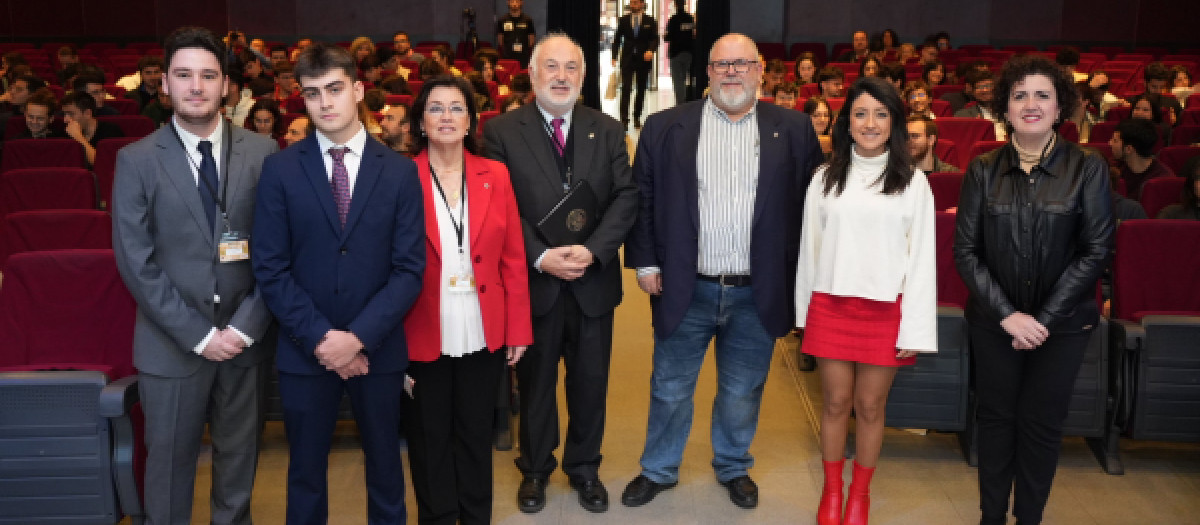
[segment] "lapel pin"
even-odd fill
[[[588,136],[589,139],[594,139],[595,135],[594,132],[590,132]]]
[[[485,189],[489,189],[490,188],[490,184],[485,182],[483,185],[484,190]]]

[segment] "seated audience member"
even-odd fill
[[[375,54],[376,48],[372,40],[366,36],[360,36],[353,40],[349,48],[350,53],[357,65],[359,63],[366,58]]]
[[[1171,79],[1168,84],[1170,93],[1179,100],[1181,104],[1185,104],[1189,96],[1198,91],[1193,87],[1190,75],[1186,67],[1179,65],[1171,67]]]
[[[842,70],[836,67],[826,66],[819,71],[817,78],[821,95],[826,98],[840,98],[844,96],[844,74]]]
[[[516,109],[522,106],[526,103],[526,97],[515,93],[502,100],[500,107],[500,112],[503,113]]]
[[[1075,82],[1079,82],[1087,80],[1089,74],[1077,71],[1080,60],[1080,54],[1077,48],[1072,46],[1068,46],[1057,51],[1055,59],[1057,64],[1070,74]]]
[[[907,119],[907,127],[909,140],[908,145],[916,168],[921,170],[927,174],[937,172],[955,172],[962,171],[957,167],[945,162],[936,155],[935,151],[938,138],[938,129],[936,124],[933,120],[921,115],[910,115]]]
[[[509,89],[511,97],[521,97],[522,104],[532,102],[534,98],[534,94],[531,80],[528,73],[518,73],[510,79]]]
[[[98,71],[83,72],[76,76],[72,86],[73,92],[86,93],[92,96],[96,103],[96,107],[93,113],[96,116],[112,116],[119,115],[119,111],[114,107],[105,105],[105,101],[108,95],[104,89],[104,77],[102,73]]]
[[[427,57],[414,51],[407,33],[403,31],[397,31],[393,37],[393,48],[398,55],[400,60],[405,60],[415,62],[421,62]]]
[[[808,99],[803,106],[804,113],[808,114],[812,122],[814,130],[818,137],[819,143],[826,159],[829,158],[832,152],[832,143],[833,113],[828,103],[824,97],[820,96],[815,96]]]
[[[991,73],[971,69],[967,71],[963,91],[955,93],[948,93],[941,99],[950,103],[956,117],[980,118],[992,118],[990,107],[993,98],[995,81]],[[967,106],[972,102],[976,103],[972,106]]]
[[[293,119],[286,129],[284,137],[285,142],[289,146],[306,138],[312,128],[312,124],[307,115],[301,114]]]
[[[407,106],[403,104],[386,105],[381,112],[382,117],[379,123],[381,129],[380,138],[383,143],[393,150],[410,157],[415,153],[411,148],[410,123],[408,116],[409,111]]]
[[[1172,130],[1172,123],[1169,117],[1170,111],[1162,101],[1163,96],[1155,93],[1146,92],[1130,98],[1128,102],[1131,107],[1130,118],[1148,120],[1153,123],[1163,145],[1169,144]]]
[[[164,92],[160,90],[155,100],[150,103],[141,111],[141,115],[151,119],[155,123],[156,127],[160,127],[168,122],[171,118],[173,114],[173,107],[169,96]]]
[[[80,63],[79,56],[74,46],[68,44],[60,47],[57,51],[57,55],[59,67],[56,71],[56,75],[61,85],[67,85],[70,78],[76,74]]]
[[[309,46],[313,43],[313,39],[305,37],[298,39],[294,47],[293,56],[289,58],[291,62],[295,63],[295,57],[298,53],[302,52]]]
[[[932,99],[927,85],[921,81],[916,81],[903,91],[903,98],[908,107],[910,116],[922,116],[932,120],[937,119],[932,110]]]
[[[455,76],[462,76],[462,72],[452,65],[453,55],[448,47],[449,46],[442,45],[433,48],[431,51],[430,57],[440,65],[441,65],[443,70]]]
[[[1093,125],[1104,120],[1105,116],[1110,109],[1127,103],[1110,92],[1110,80],[1108,75],[1105,71],[1096,69],[1092,71],[1086,81],[1079,84],[1081,93],[1081,101],[1084,111],[1084,118],[1089,125]]]
[[[923,43],[920,49],[919,63],[924,66],[938,61],[939,55],[939,49],[936,42],[927,40],[927,41]]]
[[[396,95],[413,95],[407,81],[402,75],[394,74],[389,76],[381,81],[379,87],[389,94]]]
[[[124,133],[115,123],[98,121],[95,116],[96,106],[95,97],[85,91],[75,91],[66,95],[61,102],[61,108],[66,126],[65,131],[66,135],[80,144],[84,149],[87,162],[90,167],[94,162],[96,152],[95,148],[101,140],[108,138],[123,137]]]
[[[431,56],[420,63],[418,70],[420,80],[425,81],[447,74],[448,74],[444,66],[437,60]]]
[[[363,101],[369,111],[376,112],[380,111],[386,104],[386,98],[387,94],[384,90],[377,88],[373,88],[365,91]]]
[[[1115,129],[1109,142],[1116,165],[1115,169],[1124,181],[1127,196],[1135,200],[1140,200],[1142,190],[1146,181],[1156,178],[1175,176],[1172,171],[1154,157],[1153,148],[1158,139],[1158,135],[1152,123],[1143,119],[1130,118],[1120,122]]]
[[[17,66],[29,66],[28,61],[20,51],[10,51],[0,56],[0,87],[4,91],[8,91],[17,77],[31,73],[20,68]]]
[[[879,36],[874,36],[869,41],[867,57],[872,57],[882,61],[886,53],[886,50]]]
[[[869,52],[869,41],[867,32],[863,30],[857,30],[852,35],[852,48],[844,52],[836,58],[836,62],[858,62],[865,58]]]
[[[1162,96],[1169,94],[1170,83],[1173,75],[1171,70],[1161,62],[1153,62],[1146,65],[1143,71],[1145,83],[1145,94],[1153,94],[1159,96],[1158,103],[1165,111],[1169,109],[1170,113],[1164,113],[1162,120],[1172,126],[1176,124],[1183,111],[1182,104],[1175,96]]]
[[[248,82],[252,82],[261,78],[269,78],[268,72],[263,60],[257,55],[248,50],[244,50],[240,53],[238,53],[236,62],[241,64],[240,72]]]
[[[794,66],[794,72],[795,82],[798,86],[815,83],[817,74],[819,67],[812,52],[803,52],[796,58]]]
[[[53,93],[49,89],[42,87],[29,96],[24,108],[24,116],[26,124],[26,130],[17,138],[66,138],[65,132],[50,125],[54,115],[58,110],[58,103]]]
[[[1157,218],[1166,219],[1200,220],[1200,157],[1194,157],[1186,163],[1184,170],[1186,180],[1181,191],[1181,202],[1167,206],[1160,211]]]
[[[873,56],[869,56],[859,62],[859,78],[871,76],[880,77],[882,76],[883,65],[881,60]]]
[[[499,82],[496,75],[496,67],[497,61],[492,55],[486,54],[476,53],[472,63],[475,71],[481,74],[485,81]]]
[[[288,62],[288,57],[287,46],[281,44],[271,45],[269,57],[271,63],[272,73],[275,67],[280,63],[284,62]]]
[[[945,31],[940,31],[933,36],[934,41],[938,47],[939,51],[944,50],[948,50],[952,49],[950,41],[950,35]]]
[[[898,63],[884,65],[881,71],[880,76],[888,80],[891,85],[895,88],[897,93],[903,93],[907,78],[907,73],[905,67]]]
[[[1148,218],[1145,210],[1140,203],[1123,195],[1116,190],[1120,179],[1118,171],[1113,170],[1109,170],[1110,190],[1110,194],[1112,202],[1113,214],[1118,223],[1125,220],[1129,220],[1144,219]]]
[[[298,97],[300,94],[300,87],[296,79],[293,67],[291,63],[286,62],[276,65],[274,81],[275,86],[272,98],[281,102],[292,97]]]
[[[778,59],[771,59],[765,63],[762,78],[762,84],[760,87],[759,97],[769,97],[774,91],[776,86],[784,82],[786,75],[786,67],[783,61]]]
[[[899,47],[901,45],[900,40],[896,32],[893,29],[889,28],[883,31],[880,35],[880,42],[882,45],[885,53],[890,53],[897,52]]]
[[[379,46],[376,50],[375,57],[377,58],[385,76],[394,73],[400,73],[406,76],[411,72],[408,68],[401,68],[398,54],[393,49]]]
[[[268,62],[270,61],[269,57],[269,53],[264,39],[258,38],[253,38],[249,44],[249,49],[260,56],[266,57]]]
[[[358,63],[358,69],[365,89],[377,88],[383,77],[383,68],[378,58],[375,54],[371,54]]]
[[[357,111],[360,121],[362,122],[367,134],[371,137],[376,139],[381,134],[382,130],[380,125],[374,114],[368,107],[364,99],[357,104]]]
[[[231,72],[228,76],[228,86],[224,101],[224,115],[234,126],[243,127],[250,110],[255,101],[252,92],[245,85],[244,79],[239,75]]]
[[[473,71],[465,75],[472,88],[476,106],[477,112],[492,111],[495,109],[491,99],[488,87],[481,74],[477,71]]]
[[[897,62],[903,65],[919,59],[919,56],[915,45],[911,43],[904,43],[900,45],[897,57]]]
[[[39,78],[31,75],[25,75],[16,78],[11,82],[6,92],[0,95],[0,125],[4,125],[10,116],[20,116],[24,114],[24,107],[33,93],[45,87],[46,83]],[[1,134],[4,128],[0,128]]]
[[[926,83],[929,87],[945,84],[945,67],[943,63],[937,60],[931,62],[923,64],[922,69],[922,81]]]
[[[158,98],[158,94],[161,89],[163,78],[163,60],[160,56],[147,55],[140,58],[138,64],[138,73],[140,80],[138,87],[134,90],[126,92],[126,98],[133,100],[138,103],[139,112],[144,109],[151,102]]]
[[[243,127],[254,132],[279,140],[283,136],[284,126],[279,103],[269,98],[261,98],[256,100],[250,109]]]
[[[775,89],[772,94],[775,105],[789,109],[796,109],[796,105],[799,91],[795,84],[784,82],[776,85]]]

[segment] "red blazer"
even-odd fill
[[[493,352],[503,346],[526,346],[533,342],[527,269],[521,220],[507,170],[504,164],[465,152],[465,162],[470,245],[487,346]],[[427,151],[422,151],[415,158],[424,199],[427,257],[421,293],[404,321],[410,361],[432,362],[441,356],[441,331],[440,308],[442,250],[436,216],[437,206],[445,206],[439,199],[435,201]]]

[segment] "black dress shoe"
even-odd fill
[[[608,493],[605,487],[601,481],[597,479],[587,479],[576,477],[572,477],[570,481],[571,487],[578,491],[579,502],[582,507],[588,511],[598,513],[607,511],[609,507],[609,502]]]
[[[657,483],[642,475],[637,475],[626,487],[622,495],[622,503],[626,506],[634,507],[643,505],[649,502],[661,491],[674,487],[677,483],[675,482],[663,484]]]
[[[546,501],[545,490],[547,482],[545,478],[529,477],[524,477],[518,489],[517,499],[519,510],[524,513],[536,513],[540,511],[545,507]]]
[[[750,509],[757,507],[758,503],[758,490],[757,486],[749,476],[739,476],[723,483],[728,489],[731,501],[738,506],[743,508]]]

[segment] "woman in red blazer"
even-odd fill
[[[491,523],[492,502],[492,428],[496,391],[505,365],[514,366],[533,339],[522,226],[506,166],[476,155],[475,131],[478,121],[472,90],[464,79],[446,76],[426,81],[412,107],[412,130],[416,164],[424,196],[427,257],[422,290],[405,321],[409,353],[410,394],[405,401],[405,426],[419,522]]]

